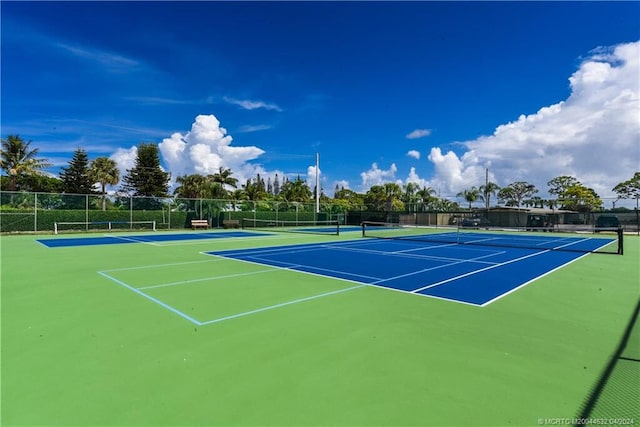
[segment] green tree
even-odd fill
[[[383,186],[379,185],[372,185],[369,189],[365,194],[364,198],[364,202],[367,208],[368,209],[374,211],[384,211],[386,204],[386,196],[385,191]]]
[[[444,212],[452,212],[457,211],[461,208],[457,202],[453,202],[443,198],[436,197],[431,200],[431,206],[434,210]]]
[[[519,181],[510,184],[498,191],[498,196],[499,202],[505,203],[508,206],[513,206],[520,207],[524,199],[530,197],[538,191],[533,184],[530,184],[524,181]]]
[[[413,182],[409,182],[404,185],[404,191],[402,195],[402,201],[406,204],[413,204],[417,203],[420,199],[417,193],[420,189],[419,185]]]
[[[404,210],[404,204],[401,199],[402,199],[403,193],[402,188],[396,183],[386,183],[383,185],[385,197],[385,204],[387,212],[398,210]]]
[[[602,208],[603,202],[594,190],[585,186],[579,181],[575,177],[563,175],[552,179],[547,184],[549,187],[549,193],[557,196],[560,207],[562,209],[586,212]]]
[[[134,166],[132,169],[127,170],[127,174],[124,176],[122,189],[127,192],[135,196],[154,197],[167,197],[169,185],[169,173],[163,171],[160,165],[159,153],[157,145],[153,143],[141,143],[138,147],[138,151]]]
[[[71,194],[94,194],[93,185],[94,183],[90,177],[89,172],[89,164],[87,152],[81,148],[75,149],[75,151],[67,167],[62,167],[59,175],[63,185],[63,192]]]
[[[118,184],[120,177],[119,170],[115,161],[107,157],[98,157],[91,162],[89,169],[89,178],[94,183],[99,183],[101,187],[102,211],[106,210],[106,186],[110,184],[114,186]]]
[[[364,210],[365,206],[364,200],[365,196],[354,191],[349,189],[342,188],[336,192],[334,196],[334,200],[342,204],[346,202],[349,210],[355,210],[359,211]]]
[[[273,193],[276,197],[280,192],[280,183],[278,178],[278,174],[276,172],[273,186]]]
[[[209,181],[205,176],[198,174],[194,174],[190,175],[186,175],[177,177],[175,182],[179,185],[174,190],[174,195],[176,195],[180,198],[195,199],[206,198],[210,197],[210,190]]]
[[[346,210],[357,211],[361,211],[365,209],[364,199],[364,195],[356,192],[347,188],[342,187],[341,189],[336,192],[333,198],[335,202],[339,203],[342,206],[346,206],[349,208]]]
[[[480,190],[473,185],[470,189],[466,189],[458,193],[456,196],[465,199],[469,204],[469,210],[473,209],[471,204],[479,200],[484,200]]]
[[[229,197],[229,191],[226,187],[231,187],[235,189],[237,188],[237,179],[231,176],[232,170],[220,167],[218,172],[213,174],[208,177],[212,183],[212,190],[211,194],[213,198],[223,199]]]
[[[18,177],[26,175],[36,175],[41,173],[43,169],[51,166],[46,159],[38,158],[39,148],[31,148],[31,141],[25,142],[19,135],[10,135],[5,139],[1,139],[0,160],[0,168],[6,171],[9,178],[8,187],[9,192],[17,190],[17,183]]]
[[[581,212],[590,212],[594,210],[601,209],[604,204],[598,195],[593,189],[586,187],[578,182],[577,184],[572,185],[564,191],[562,195],[563,199],[563,209],[573,210]]]
[[[258,201],[266,199],[268,195],[265,191],[261,190],[261,186],[259,185],[258,180],[254,181],[247,179],[246,184],[242,186],[242,190],[245,198],[245,200],[254,201]]]
[[[281,197],[290,202],[308,202],[312,200],[312,193],[306,182],[299,177],[293,181],[288,181],[282,185],[280,193]]]
[[[568,210],[577,210],[581,202],[579,201],[581,194],[587,198],[588,194],[582,191],[586,189],[575,177],[563,175],[552,179],[547,184],[549,187],[549,193],[557,196],[560,208]]]
[[[554,195],[561,199],[566,190],[572,186],[580,183],[575,177],[563,175],[554,178],[546,183],[549,187],[548,193]]]
[[[59,178],[38,174],[36,175],[21,175],[16,178],[16,188],[24,191],[50,193],[59,193],[63,191],[62,183]],[[3,176],[0,179],[0,189],[8,189],[10,184],[11,177]]]
[[[640,200],[640,171],[635,172],[633,177],[616,185],[612,190],[622,199],[633,199]]]

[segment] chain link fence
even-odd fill
[[[17,232],[53,232],[57,223],[59,231],[91,231],[104,229],[123,230],[146,228],[153,222],[156,230],[173,230],[191,228],[191,219],[206,220],[211,228],[223,228],[225,220],[239,221],[244,218],[263,220],[290,221],[336,221],[344,225],[359,225],[364,221],[372,221],[434,226],[455,226],[466,218],[485,217],[491,226],[526,229],[527,223],[535,209],[497,207],[489,209],[458,209],[454,211],[436,210],[433,205],[420,203],[406,203],[402,211],[373,211],[366,208],[350,209],[343,203],[320,203],[318,213],[314,202],[229,200],[139,197],[121,194],[101,196],[93,194],[87,195],[47,193],[11,192],[3,191],[0,195],[0,232],[6,233]],[[612,214],[604,212],[590,212],[548,211],[544,213],[554,227],[568,229],[574,227],[595,226],[599,216]],[[639,211],[636,209],[613,213],[627,232],[639,232]]]

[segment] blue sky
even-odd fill
[[[191,2],[2,2],[2,138],[15,133],[30,141],[54,164],[53,173],[68,163],[75,148],[84,148],[91,158],[111,155],[125,170],[135,156],[135,146],[142,142],[160,143],[163,165],[173,176],[228,167],[242,180],[260,173],[314,178],[315,153],[319,151],[322,186],[330,196],[336,184],[361,192],[381,182],[413,182],[434,187],[443,197],[484,182],[484,171],[488,166],[491,179],[503,186],[518,179],[532,182],[545,194],[547,180],[563,174],[573,175],[604,197],[611,196],[611,188],[640,169],[638,64],[640,32],[640,2]]]

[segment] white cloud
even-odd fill
[[[313,193],[316,183],[316,165],[312,165],[307,167],[307,178],[306,182],[308,186],[311,190]],[[322,181],[322,170],[319,168],[317,168],[318,172],[318,177],[319,183],[321,188],[326,191],[327,190],[323,188]]]
[[[108,157],[112,160],[115,161],[120,173],[121,178],[125,176],[128,169],[132,169],[135,165],[135,159],[136,161],[138,150],[136,145],[128,149],[123,148],[119,148],[111,155]]]
[[[174,179],[178,176],[195,173],[208,174],[217,172],[220,167],[231,169],[233,176],[239,180],[239,184],[245,183],[247,178],[254,178],[256,174],[262,171],[261,176],[265,175],[263,170],[257,165],[249,163],[263,154],[264,150],[254,146],[237,147],[231,145],[233,139],[221,125],[217,118],[213,115],[198,115],[195,120],[190,131],[184,134],[175,133],[168,138],[164,138],[158,146],[163,159]]]
[[[411,167],[408,175],[404,183],[404,184],[411,183],[417,184],[420,187],[427,187],[431,186],[429,182],[418,175],[415,167]]]
[[[417,139],[425,137],[431,135],[431,130],[429,129],[416,129],[414,130],[408,134],[406,136],[407,139]]]
[[[332,187],[332,191],[336,192],[335,191],[336,186],[337,186],[339,190],[344,188],[345,189],[350,189],[350,186],[348,181],[344,180],[337,180],[339,181],[334,181]],[[326,194],[327,194],[326,190],[325,193]]]
[[[244,125],[237,129],[236,132],[241,133],[249,133],[272,129],[272,125]]]
[[[407,152],[407,154],[408,156],[413,158],[419,161],[421,154],[419,151],[415,150],[411,150]]]
[[[139,66],[139,62],[133,59],[121,55],[108,52],[93,48],[87,48],[69,45],[62,43],[55,43],[56,46],[79,58],[87,60],[98,64],[112,71],[126,71]]]
[[[392,163],[389,169],[385,170],[379,169],[377,163],[373,163],[370,169],[360,174],[362,179],[361,186],[361,191],[366,192],[371,186],[376,185],[381,185],[387,182],[391,181],[395,181],[395,175],[397,171],[397,167],[395,163]]]
[[[522,115],[515,121],[499,126],[492,135],[464,142],[467,151],[460,157],[451,151],[443,154],[439,147],[432,148],[429,157],[436,169],[432,184],[440,185],[451,194],[473,185],[478,186],[484,183],[484,167],[490,167],[491,180],[503,186],[518,180],[528,181],[538,187],[541,196],[546,194],[548,180],[561,175],[571,175],[587,186],[593,188],[602,198],[614,195],[611,190],[617,183],[629,179],[639,168],[640,162],[638,144],[640,137],[640,91],[638,77],[640,73],[640,41],[597,50],[581,64],[569,79],[572,94],[564,101],[542,108],[534,114]]]
[[[237,105],[244,109],[248,110],[261,109],[271,110],[280,112],[283,111],[278,105],[264,102],[263,101],[243,100],[227,97],[223,97],[224,101],[230,104]]]

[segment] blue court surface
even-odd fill
[[[236,231],[234,232],[200,233],[151,234],[124,236],[111,236],[91,237],[69,238],[41,239],[36,241],[48,247],[68,247],[83,246],[106,245],[136,243],[155,243],[176,241],[209,239],[224,238],[236,238],[264,236],[269,234],[252,232]]]
[[[613,241],[605,239],[536,237],[543,245],[538,249],[479,246],[453,243],[431,243],[408,240],[382,239],[365,239],[332,243],[305,244],[249,249],[206,252],[207,254],[335,278],[415,294],[479,306],[485,306],[540,277],[545,275],[585,255],[586,252],[554,250],[553,242],[557,240],[557,248],[565,247],[570,241],[572,247],[589,252]]]

